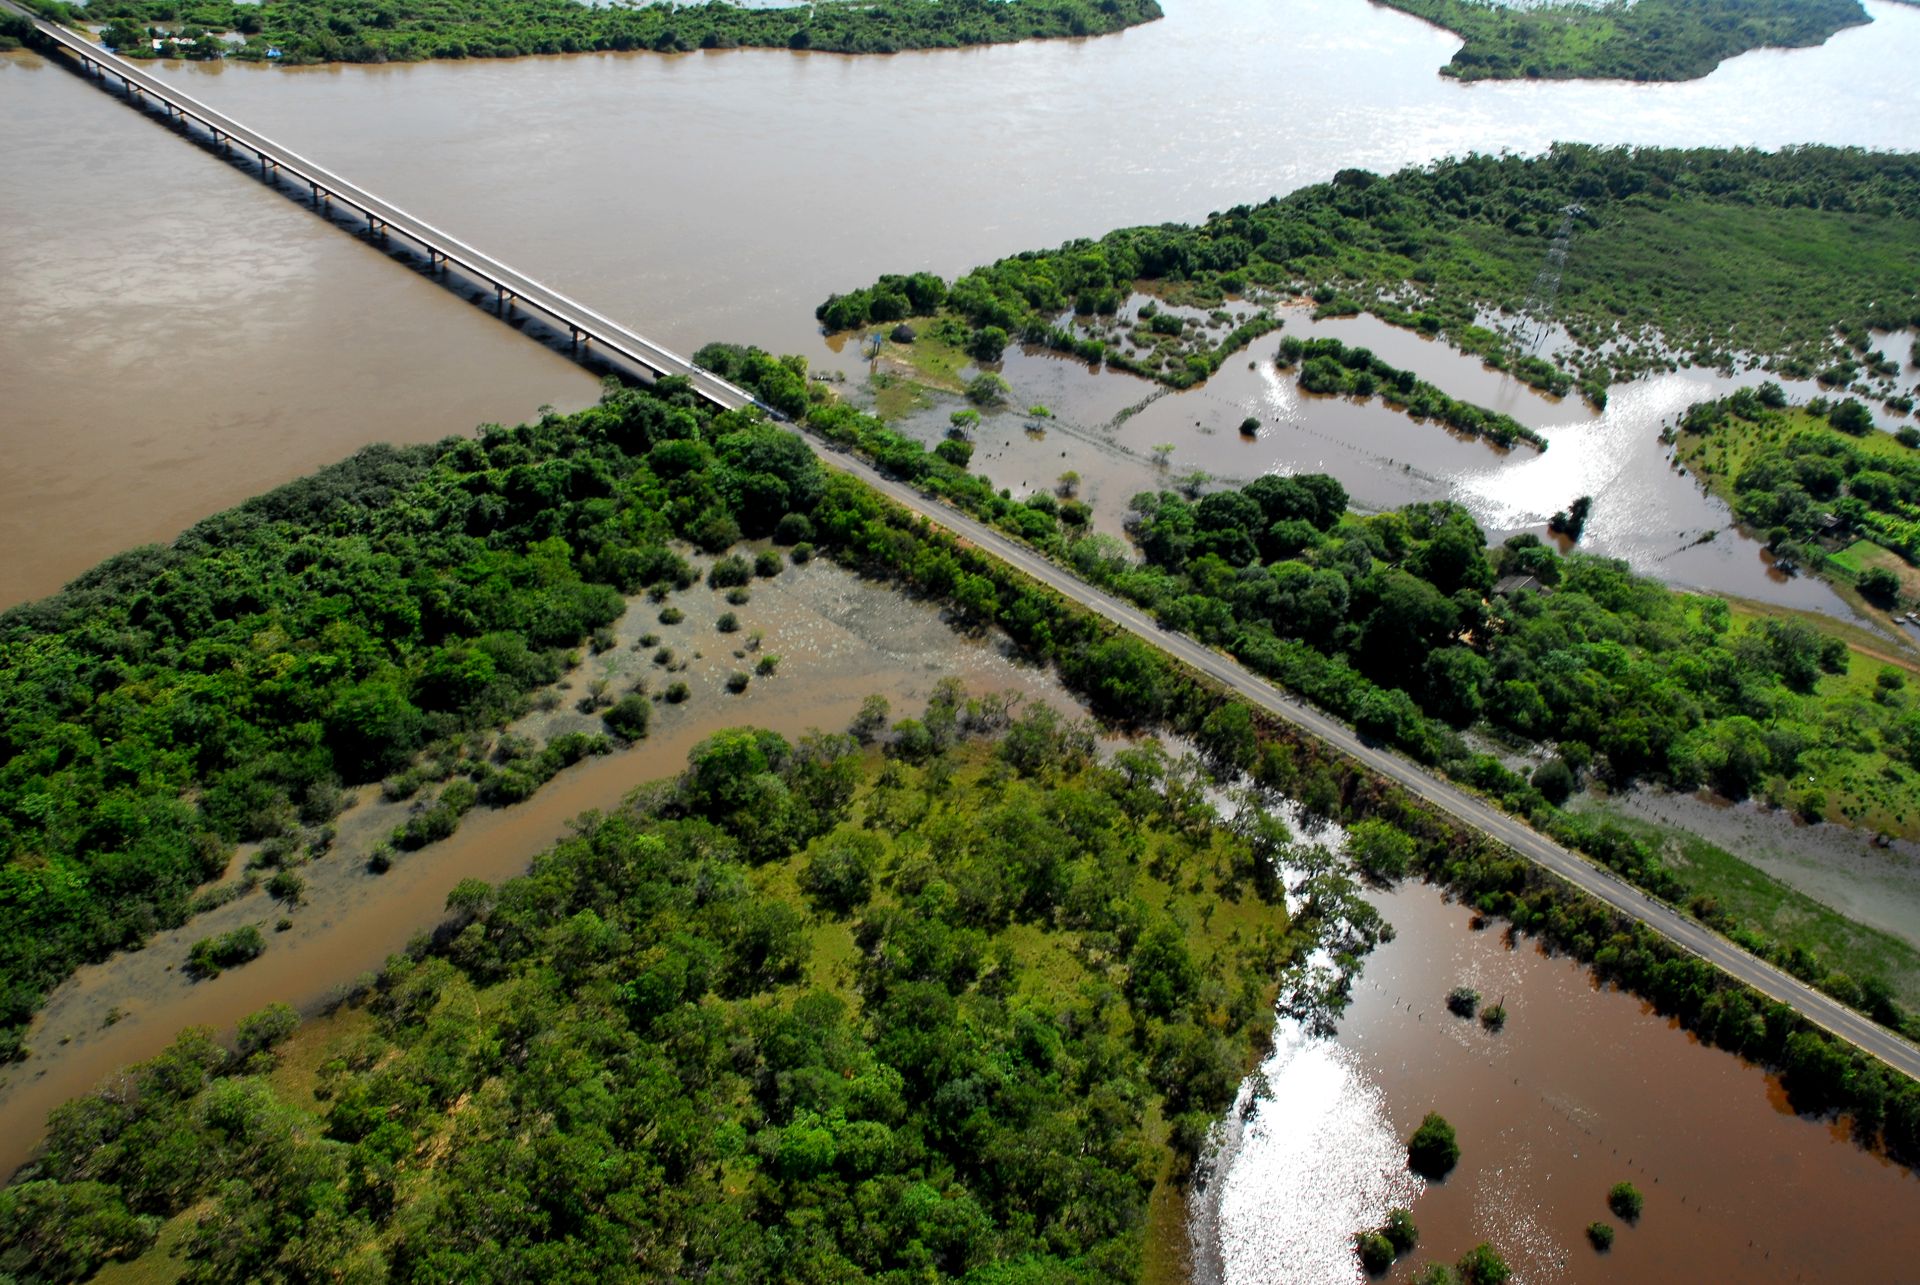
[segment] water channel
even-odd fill
[[[1165,21],[1104,40],[865,59],[761,53],[605,56],[374,68],[162,67],[193,93],[566,292],[682,351],[724,336],[859,371],[814,332],[814,302],[890,269],[954,272],[998,255],[1133,223],[1192,219],[1360,165],[1380,170],[1471,149],[1536,151],[1552,141],[1920,147],[1920,9],[1868,0],[1875,21],[1809,51],[1749,53],[1690,85],[1455,85],[1435,75],[1456,41],[1412,19],[1356,0],[1170,0]],[[40,58],[0,56],[0,113],[11,125],[0,177],[0,370],[9,453],[0,475],[0,604],[49,592],[91,563],[377,440],[424,441],[594,397],[589,374],[289,204]],[[1478,932],[1427,889],[1387,899],[1401,937],[1372,959],[1338,1041],[1276,1048],[1267,1138],[1225,1189],[1230,1281],[1356,1280],[1344,1224],[1298,1225],[1323,1207],[1361,1213],[1404,1195],[1373,1152],[1329,1143],[1403,1134],[1432,1106],[1461,1126],[1466,1163],[1413,1205],[1434,1257],[1491,1237],[1531,1281],[1613,1278],[1893,1279],[1909,1267],[1898,1232],[1915,1179],[1785,1110],[1762,1073],[1694,1043],[1628,997],[1594,990],[1581,970]],[[1583,489],[1603,496],[1590,541],[1677,581],[1832,609],[1819,587],[1774,577],[1751,545],[1696,539],[1725,518],[1667,465],[1657,426],[1724,381],[1688,372],[1618,391],[1605,417],[1543,398],[1437,346],[1356,320],[1325,327],[1546,431],[1553,450],[1502,452],[1369,408],[1305,398],[1270,369],[1271,338],[1205,388],[1110,422],[1154,389],[1043,356],[1015,356],[1008,375],[1065,421],[1036,440],[1014,423],[976,458],[1004,486],[1041,487],[1069,466],[1087,475],[1106,529],[1151,473],[1146,448],[1173,440],[1180,465],[1241,478],[1269,469],[1326,468],[1368,506],[1452,495],[1496,532],[1532,526]],[[165,969],[169,938],[69,982],[35,1030],[52,1038],[0,1088],[9,1162],[23,1154],[47,1109],[192,1021],[222,1025],[276,997],[310,1004],[431,924],[458,878],[512,875],[575,814],[673,768],[705,729],[750,719],[789,731],[840,724],[869,689],[909,706],[945,670],[1043,695],[1046,685],[904,605],[869,605],[822,570],[811,605],[800,595],[768,629],[792,666],[786,687],[697,703],[640,749],[569,771],[526,807],[472,818],[458,836],[378,879],[347,877],[250,967],[195,987]],[[1648,1217],[1603,1261],[1579,1237],[1609,1183],[1624,1176],[1649,1191]],[[1516,1018],[1497,1038],[1446,1018],[1433,987],[1457,974],[1506,999]],[[1232,429],[1252,406],[1272,428],[1247,444]],[[805,661],[809,635],[850,639]],[[1311,1251],[1284,1259],[1268,1232]]]
[[[957,271],[999,255],[1136,223],[1191,219],[1360,166],[1381,170],[1472,149],[1537,151],[1553,141],[1772,146],[1803,142],[1920,147],[1920,10],[1869,0],[1873,21],[1810,50],[1751,52],[1690,84],[1538,83],[1457,85],[1435,74],[1457,43],[1443,31],[1361,0],[1175,0],[1164,20],[1111,38],[861,59],[768,52],[610,55],[299,70],[232,64],[155,64],[185,89],[542,280],[682,351],[724,337],[846,365],[819,341],[810,313],[821,298],[890,270]],[[27,54],[0,58],[0,113],[12,126],[0,178],[0,379],[8,390],[9,460],[0,474],[0,603],[48,592],[107,553],[154,538],[372,440],[421,440],[592,398],[590,377],[297,210],[248,175],[185,147],[85,83]],[[1375,480],[1411,452],[1342,447],[1340,417],[1313,413],[1356,495],[1401,493]],[[1658,451],[1639,449],[1607,482],[1616,489],[1665,471]],[[1152,389],[1128,376],[1099,376],[1093,400],[1137,401]],[[1751,547],[1727,560],[1742,592],[1767,579]],[[1427,488],[1479,494],[1456,479],[1460,464]],[[1580,424],[1571,406],[1542,411],[1546,424]]]

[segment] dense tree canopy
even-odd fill
[[[1531,78],[1604,78],[1643,81],[1688,80],[1708,75],[1723,59],[1761,47],[1802,47],[1820,44],[1838,30],[1872,21],[1857,0],[1634,0],[1588,3],[1578,0],[1521,5],[1476,3],[1471,0],[1382,0],[1386,4],[1453,31],[1466,41],[1441,73],[1464,80]]]
[[[672,541],[725,545],[818,503],[823,481],[813,457],[793,434],[749,416],[720,416],[671,382],[656,395],[620,392],[581,414],[411,449],[377,448],[192,527],[172,547],[137,550],[106,562],[56,596],[0,615],[0,1001],[8,1052],[42,992],[74,966],[184,920],[195,885],[223,871],[235,841],[279,838],[329,821],[341,804],[339,787],[403,769],[423,747],[514,718],[532,690],[559,677],[565,651],[627,610],[623,595],[691,578]],[[570,742],[478,782],[481,801],[513,801],[593,746]],[[615,716],[622,736],[644,732],[644,717],[630,708]]]
[[[232,51],[215,37],[173,47],[186,56],[273,59],[286,63],[415,61],[433,58],[499,57],[609,50],[673,53],[702,49],[773,48],[863,54],[1105,34],[1160,18],[1158,0],[828,0],[824,3],[764,8],[725,3],[612,5],[578,3],[574,0],[267,0],[259,4],[212,0],[95,0],[82,8],[41,0],[37,7],[85,22],[110,22],[108,43],[129,57],[173,56],[174,50],[154,51],[145,34],[150,27],[166,35],[239,32],[247,39]]]
[[[1558,145],[1541,157],[1468,155],[1381,176],[1355,169],[1282,197],[1213,214],[1203,224],[1135,227],[1006,258],[963,275],[947,290],[944,305],[961,326],[986,327],[1185,387],[1207,377],[1227,354],[1275,324],[1215,315],[1183,347],[1156,347],[1143,363],[1108,322],[1136,289],[1212,310],[1247,292],[1312,292],[1324,315],[1370,311],[1391,322],[1437,334],[1543,388],[1604,400],[1606,386],[1680,361],[1717,367],[1754,352],[1799,378],[1870,357],[1872,331],[1901,330],[1920,318],[1920,157],[1821,147],[1765,152]],[[1512,333],[1557,245],[1569,245],[1549,318],[1565,329],[1566,346],[1539,354]],[[880,295],[913,309],[912,296],[883,284],[826,300],[818,314],[834,330],[866,324]],[[1890,394],[1898,366],[1870,370]]]
[[[1149,1193],[1157,1180],[1179,1177],[1261,1045],[1274,969],[1296,952],[1283,907],[1257,898],[1203,926],[1193,910],[1236,885],[1255,857],[1248,839],[1172,802],[1192,796],[1188,772],[1149,744],[1124,766],[1093,763],[1089,732],[1039,708],[1009,726],[1009,705],[943,687],[924,718],[939,748],[919,766],[857,750],[853,738],[728,730],[697,746],[680,781],[645,807],[591,819],[517,881],[458,889],[445,945],[391,960],[364,1015],[351,1015],[312,1096],[285,1092],[266,1077],[291,1026],[273,1011],[247,1023],[231,1051],[192,1031],[160,1057],[55,1114],[45,1154],[0,1200],[0,1265],[24,1278],[82,1276],[103,1260],[140,1254],[162,1220],[191,1209],[180,1248],[194,1280],[732,1280],[1133,1282],[1138,1275]],[[861,893],[814,920],[780,890],[853,863]]]

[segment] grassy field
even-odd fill
[[[1902,595],[1920,600],[1920,571],[1897,554],[1867,539],[1860,539],[1831,555],[1830,560],[1856,578],[1867,571],[1876,568],[1887,570],[1900,581]]]
[[[1858,923],[1712,843],[1684,831],[1605,810],[1612,820],[1659,845],[1662,857],[1694,893],[1712,898],[1731,919],[1761,932],[1789,948],[1800,947],[1856,979],[1874,977],[1884,979],[1905,1006],[1920,1006],[1920,950],[1897,936]]]
[[[1914,700],[1907,689],[1920,687],[1920,665],[1895,653],[1895,645],[1868,630],[1816,615],[1761,603],[1731,602],[1732,628],[1741,632],[1763,618],[1798,618],[1847,643],[1851,656],[1845,673],[1821,675],[1803,710],[1778,710],[1775,721],[1787,724],[1801,718],[1808,738],[1794,781],[1775,778],[1767,785],[1768,798],[1781,806],[1805,807],[1814,794],[1824,798],[1823,816],[1870,834],[1879,833],[1920,840],[1920,771],[1890,753],[1885,739],[1898,716]],[[1880,689],[1880,674],[1890,670],[1901,674],[1904,687],[1888,696]]]

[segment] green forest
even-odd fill
[[[1611,384],[1686,364],[1720,369],[1751,353],[1793,378],[1832,372],[1843,382],[1869,378],[1880,395],[1893,396],[1899,368],[1873,364],[1873,334],[1920,323],[1920,157],[1824,147],[1755,151],[1602,148],[1563,144],[1538,157],[1472,155],[1380,176],[1355,168],[1282,197],[1213,214],[1203,224],[1129,228],[1003,259],[947,283],[927,274],[892,276],[822,302],[816,313],[830,332],[942,310],[957,324],[1125,368],[1179,388],[1199,383],[1260,329],[1197,326],[1185,349],[1157,348],[1145,359],[1130,348],[1113,318],[1135,291],[1218,311],[1238,299],[1310,295],[1320,316],[1362,312],[1434,335],[1556,395],[1576,388],[1598,405]],[[1539,353],[1516,332],[1539,330],[1539,319],[1522,323],[1558,243],[1565,242],[1565,267],[1551,286],[1550,320],[1565,332],[1565,345]]]
[[[1791,406],[1779,385],[1768,384],[1692,407],[1678,426],[1678,458],[1732,505],[1741,523],[1804,566],[1829,570],[1827,551],[1863,538],[1911,563],[1920,560],[1920,432],[1908,427],[1897,436],[1878,431],[1866,406],[1853,399],[1818,399],[1805,406]],[[1895,606],[1903,593],[1898,579],[1884,569],[1879,576],[1858,577],[1867,596],[1882,605]]]
[[[524,711],[529,692],[560,677],[569,653],[628,609],[624,596],[693,578],[676,540],[719,552],[744,536],[767,536],[790,509],[810,510],[823,485],[812,455],[794,434],[748,417],[714,417],[671,391],[667,398],[619,392],[583,415],[405,449],[379,447],[194,526],[170,547],[140,549],[107,561],[55,596],[0,615],[0,975],[7,985],[0,1023],[10,1056],[40,996],[81,962],[138,945],[156,929],[185,921],[196,886],[225,869],[236,841],[263,840],[289,855],[313,841],[344,804],[342,788],[402,771],[421,752],[458,759],[465,732],[502,725]],[[503,771],[475,762],[470,792],[482,802],[512,802],[595,746],[577,735]]]
[[[1725,59],[1760,47],[1803,47],[1821,44],[1836,31],[1872,21],[1858,0],[1633,0],[1591,3],[1494,4],[1463,0],[1380,0],[1385,4],[1457,33],[1466,43],[1440,72],[1462,80],[1532,78],[1602,78],[1641,81],[1676,81],[1703,78]]]
[[[1522,441],[1544,451],[1547,439],[1511,416],[1453,398],[1429,382],[1418,379],[1413,371],[1394,367],[1364,347],[1347,345],[1338,339],[1323,337],[1304,341],[1290,335],[1282,340],[1275,361],[1281,370],[1299,369],[1299,387],[1310,394],[1367,398],[1378,394],[1386,404],[1419,419],[1432,419],[1457,432],[1474,437],[1484,437],[1504,448]]]
[[[1010,719],[1005,701],[968,699],[952,686],[876,748],[839,733],[789,741],[742,727],[697,746],[679,780],[584,824],[518,880],[457,888],[437,943],[393,959],[305,1078],[276,1068],[292,1015],[271,1010],[243,1023],[230,1048],[192,1030],[114,1091],[80,1099],[56,1113],[44,1156],[0,1198],[0,1270],[68,1280],[147,1248],[164,1220],[191,1210],[171,1244],[194,1280],[603,1280],[1131,1282],[1137,1277],[1153,1187],[1179,1179],[1265,1044],[1277,974],[1316,933],[1377,932],[1377,920],[1338,922],[1341,906],[1371,910],[1331,882],[1304,921],[1290,925],[1270,875],[1286,826],[1258,810],[1220,826],[1196,780],[1150,742],[1095,763],[1090,732],[1037,705]]]
[[[1218,825],[1196,771],[1143,744],[1096,765],[1087,729],[944,688],[919,718],[861,720],[880,756],[833,735],[785,740],[742,729],[706,741],[676,785],[584,822],[524,880],[456,889],[448,925],[390,964],[316,1072],[295,1084],[273,1066],[294,1016],[269,1010],[222,1042],[191,1032],[169,1054],[57,1114],[45,1155],[0,1197],[0,1270],[73,1276],[160,1235],[208,1280],[333,1276],[601,1278],[646,1265],[745,1280],[759,1263],[806,1264],[816,1279],[1110,1280],[1134,1270],[1153,1181],[1178,1173],[1255,1053],[1275,971],[1311,938],[1353,961],[1387,930],[1336,868],[1311,867],[1296,921],[1272,904],[1284,829],[1248,810]],[[957,628],[997,628],[1116,723],[1192,737],[1208,768],[1390,841],[1359,845],[1370,878],[1421,876],[1583,960],[1715,1044],[1781,1069],[1796,1109],[1847,1112],[1856,1137],[1908,1163],[1920,1157],[1920,1088],[1280,724],[1215,691],[1153,648],[835,473],[754,412],[720,414],[672,379],[648,391],[613,389],[591,410],[404,451],[376,449],[88,575],[65,594],[5,616],[6,706],[33,714],[7,731],[7,949],[52,929],[86,949],[81,928],[194,879],[196,853],[224,844],[222,799],[247,798],[288,826],[331,780],[364,777],[517,700],[495,657],[552,657],[604,610],[581,607],[681,576],[671,540],[716,552],[765,532],[942,604]],[[1294,512],[1246,541],[1303,539],[1289,563],[1348,583],[1333,631],[1362,667],[1422,635],[1388,628],[1383,605],[1478,582],[1489,556],[1461,514],[1437,505],[1356,519],[1336,482],[1310,478],[1222,501],[1245,522],[1265,498]],[[1765,627],[1716,629],[1711,606],[1662,608],[1617,565],[1574,557],[1510,665],[1561,702],[1560,673],[1577,689],[1683,665],[1657,642],[1678,632],[1735,688],[1766,698],[1800,680]],[[1019,502],[808,384],[797,363],[714,345],[697,357],[821,432],[1043,547],[1064,548],[1062,514]],[[1208,507],[1207,552],[1183,546],[1179,511],[1145,500],[1146,575],[1198,591],[1235,542]],[[1782,961],[1893,1025],[1906,1019],[1883,987],[1789,950]],[[1463,763],[1519,814],[1566,832],[1546,792],[1483,756]],[[1589,827],[1587,850],[1644,883],[1674,891],[1651,848],[1617,829]],[[138,802],[155,818],[117,848],[54,844],[91,815],[123,819]],[[1398,711],[1412,702],[1333,656],[1326,668]],[[1719,729],[1686,670],[1667,692]],[[99,804],[80,818],[55,805],[53,785]],[[151,878],[107,899],[104,880],[144,868]],[[348,570],[379,571],[378,591],[348,592]],[[1548,577],[1552,553],[1508,548]],[[1308,1001],[1337,1012],[1339,986]]]
[[[699,49],[765,48],[867,54],[1106,34],[1161,17],[1157,0],[838,0],[789,7],[753,8],[712,0],[702,4],[600,5],[568,0],[266,0],[258,4],[224,0],[90,0],[83,9],[53,0],[29,0],[44,12],[72,21],[107,22],[103,40],[124,56],[270,59],[286,64],[329,62],[373,63],[603,51],[686,52]],[[247,36],[237,48],[205,35],[226,31]],[[169,46],[155,51],[148,30]]]

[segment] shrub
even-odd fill
[[[1470,987],[1462,985],[1454,988],[1449,992],[1446,1001],[1448,1010],[1461,1017],[1471,1018],[1476,1014],[1481,997],[1478,991]]]
[[[265,941],[257,926],[246,925],[220,935],[203,939],[192,946],[188,955],[187,972],[200,979],[216,978],[225,968],[239,966],[259,956],[265,949]]]
[[[290,870],[279,870],[268,882],[267,891],[274,900],[290,905],[298,905],[302,901],[304,893],[304,882],[302,878]]]
[[[780,573],[784,565],[780,554],[771,550],[764,550],[756,554],[753,568],[754,574],[762,578],[768,578],[776,576]]]
[[[627,741],[637,741],[647,734],[651,713],[651,705],[644,695],[636,692],[623,697],[602,715],[603,722],[611,733]]]
[[[1859,578],[1857,586],[1862,595],[1883,606],[1891,606],[1896,602],[1900,587],[1898,577],[1886,568],[1876,567],[1866,570]]]
[[[749,675],[741,671],[734,671],[727,679],[725,685],[728,692],[736,694],[743,692],[748,686],[750,681]]]
[[[1010,387],[1005,379],[988,371],[977,376],[967,385],[966,396],[977,405],[989,407],[997,407],[1003,404]]]
[[[1378,1231],[1357,1233],[1356,1246],[1362,1267],[1370,1275],[1384,1274],[1394,1263],[1396,1256],[1393,1245]]]
[[[776,543],[789,546],[810,541],[814,535],[814,529],[810,518],[803,514],[790,512],[782,516],[776,525],[773,537]]]
[[[870,898],[877,869],[884,850],[884,841],[871,831],[857,831],[823,838],[810,852],[798,876],[798,884],[818,910],[844,917],[865,905]]]
[[[708,585],[713,588],[722,588],[747,584],[753,571],[748,563],[742,556],[730,555],[717,560],[710,569],[708,576]]]
[[[1411,1251],[1418,1243],[1419,1231],[1408,1209],[1396,1208],[1390,1211],[1386,1222],[1380,1232],[1392,1245],[1397,1255],[1403,1255]]]
[[[235,1038],[236,1052],[243,1059],[259,1052],[270,1050],[291,1036],[299,1026],[300,1019],[295,1009],[287,1003],[278,1002],[242,1019],[237,1025]]]
[[[1555,757],[1532,772],[1531,783],[1549,802],[1557,806],[1565,802],[1574,789],[1575,782],[1572,770],[1563,758]]]
[[[1586,1234],[1595,1251],[1604,1253],[1611,1248],[1615,1235],[1615,1229],[1611,1224],[1604,1221],[1596,1221],[1589,1224],[1586,1229]]]
[[[744,587],[738,587],[728,590],[726,600],[730,605],[743,606],[751,601],[751,591]]]
[[[1428,1112],[1408,1143],[1408,1164],[1415,1172],[1430,1179],[1441,1179],[1456,1166],[1460,1153],[1454,1128],[1437,1112]]]
[[[734,612],[729,611],[722,614],[716,621],[716,629],[722,633],[733,633],[739,631],[740,625],[738,617]]]
[[[810,561],[814,553],[814,546],[809,542],[804,541],[795,545],[790,552],[790,561],[795,565],[804,565]]]
[[[1414,850],[1412,838],[1389,823],[1375,818],[1368,818],[1352,825],[1348,832],[1348,850],[1358,868],[1372,879],[1388,883],[1403,877],[1408,873]]]
[[[680,608],[673,606],[668,606],[661,611],[658,618],[662,625],[676,625],[685,619],[684,613]]]
[[[664,691],[664,698],[670,704],[679,704],[684,702],[689,698],[690,692],[688,684],[683,681],[676,680]]]
[[[932,454],[955,469],[964,470],[969,467],[974,447],[970,442],[950,439],[937,443]]]
[[[1616,1215],[1629,1223],[1635,1223],[1641,1215],[1644,1203],[1642,1194],[1632,1182],[1622,1181],[1610,1188],[1607,1197],[1608,1206]]]
[[[1489,1244],[1482,1242],[1460,1259],[1457,1264],[1457,1270],[1464,1285],[1503,1285],[1512,1277],[1511,1269],[1504,1260]]]
[[[1508,1015],[1507,1011],[1503,1004],[1497,1003],[1482,1012],[1479,1017],[1483,1025],[1491,1031],[1499,1031],[1503,1029]]]
[[[773,675],[781,662],[781,656],[769,653],[760,657],[755,668],[756,676],[767,677]]]

